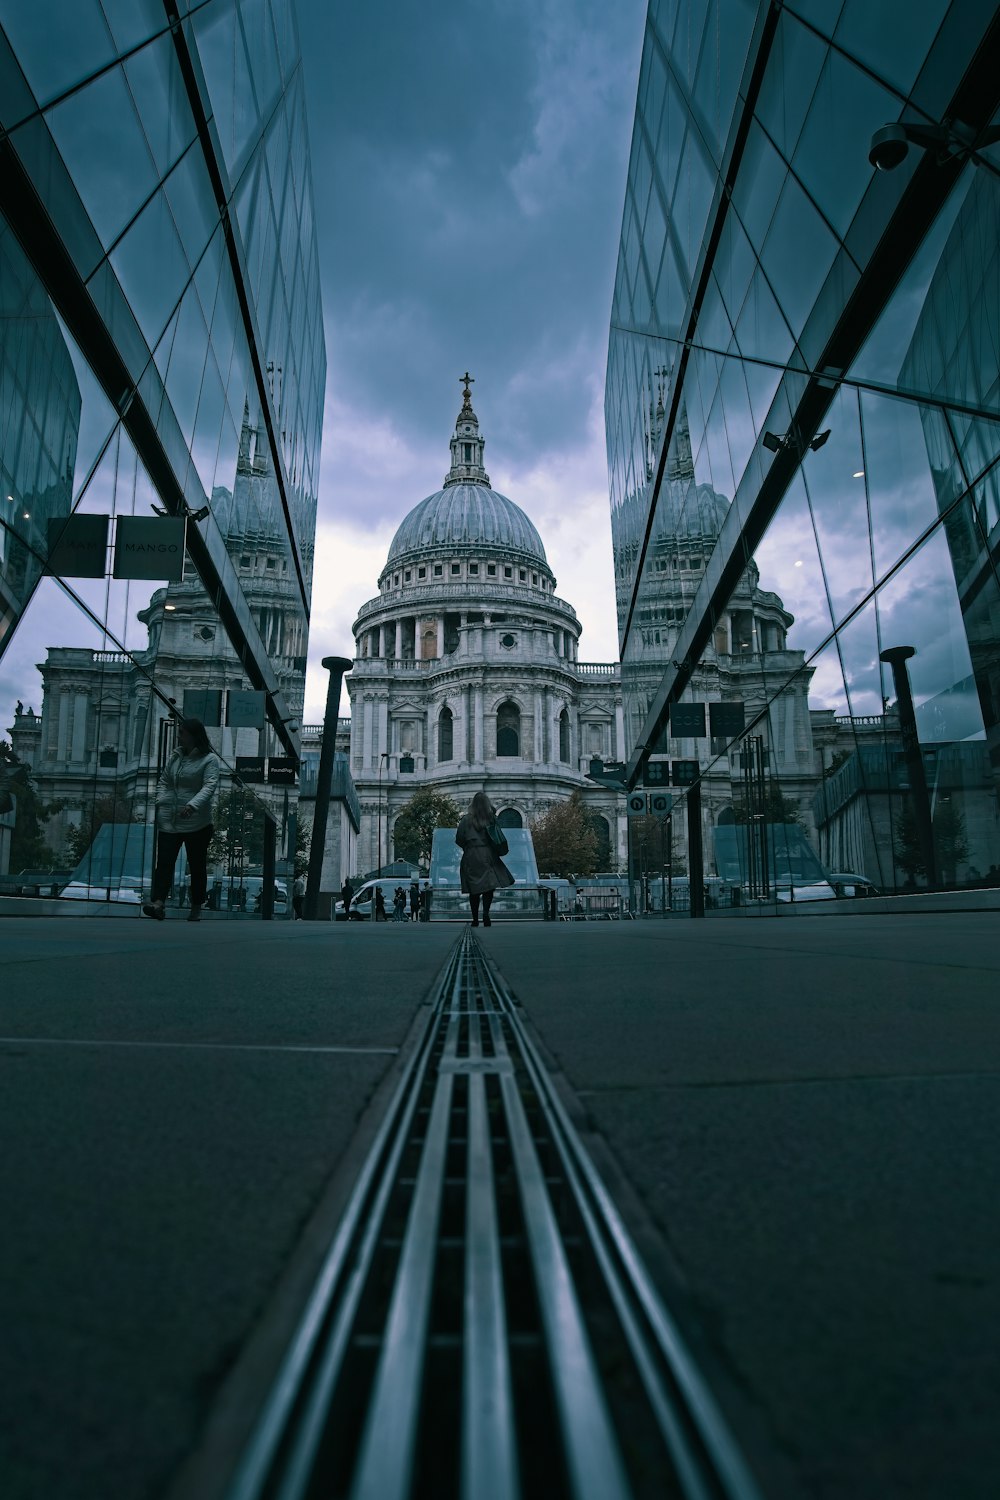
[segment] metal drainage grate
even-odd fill
[[[669,1500],[760,1500],[755,1485],[547,1075],[500,977],[470,933],[464,934],[444,967],[425,1035],[379,1130],[304,1316],[227,1500],[452,1500]]]

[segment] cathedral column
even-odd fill
[[[389,750],[388,735],[389,731],[388,718],[388,697],[381,697],[377,705],[377,750],[374,759],[377,765],[380,753]]]
[[[371,700],[368,695],[362,695],[360,702],[362,725],[363,764],[366,768],[373,764],[373,746],[372,742],[373,716]]]
[[[426,734],[427,740],[425,762],[425,770],[429,771],[437,762],[437,748],[435,736],[436,724],[435,704],[428,704],[426,718]]]
[[[544,738],[543,727],[544,703],[542,689],[536,689],[534,694],[535,708],[534,717],[535,721],[534,738],[534,759],[536,764],[544,762]]]
[[[467,684],[463,689],[463,711],[462,740],[461,744],[462,752],[460,759],[468,763],[474,760],[474,743],[472,714],[473,710],[473,691],[471,685]]]
[[[481,763],[485,760],[484,728],[483,689],[481,685],[476,685],[473,690],[474,695],[473,716],[474,753],[473,758],[476,763]]]
[[[395,659],[398,660],[402,658],[402,620],[397,618],[395,625]]]
[[[459,649],[461,654],[467,655],[469,650],[468,635],[468,618],[467,613],[460,614],[460,644]]]
[[[444,647],[445,631],[445,623],[443,615],[437,617],[436,625],[437,629],[437,655],[438,659],[443,658],[445,653]]]
[[[378,627],[378,654],[380,658],[386,657],[386,627],[384,623]]]
[[[620,700],[615,703],[615,732],[616,742],[613,748],[613,759],[621,761],[626,760],[623,705]]]

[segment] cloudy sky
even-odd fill
[[[491,483],[525,509],[543,538],[561,595],[575,605],[583,623],[582,658],[608,661],[617,657],[603,414],[603,388],[609,319],[646,0],[431,0],[388,0],[378,7],[326,0],[299,0],[300,33],[305,64],[327,340],[328,379],[306,722],[320,720],[325,696],[321,655],[352,652],[351,623],[361,603],[373,596],[392,535],[407,511],[440,486],[449,464],[448,443],[462,399],[458,376],[470,369]]]

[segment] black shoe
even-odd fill
[[[188,922],[199,922],[201,919],[201,906],[196,904],[192,904],[190,912],[187,919]]]
[[[152,902],[143,904],[142,909],[143,914],[158,920],[165,920],[165,913],[163,903],[155,903]]]
[[[491,927],[491,920],[488,916],[483,918],[483,927]]]
[[[480,925],[478,918],[474,918],[470,924],[474,929]]]

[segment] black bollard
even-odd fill
[[[335,752],[335,744],[343,676],[354,665],[351,659],[331,656],[323,659],[322,664],[330,673],[324,721],[323,737],[317,785],[314,816],[303,914],[306,920],[316,920],[324,853]]]

